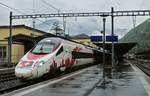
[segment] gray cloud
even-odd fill
[[[112,6],[116,9],[114,10],[133,10],[144,9],[148,9],[150,8],[149,3],[150,5],[150,1],[148,0],[44,0],[59,9],[61,9],[62,12],[89,12],[106,11],[110,11],[110,9]],[[35,13],[56,13],[58,12],[54,9],[53,9],[42,2],[42,0],[1,0],[0,2],[1,2],[7,5],[15,8],[23,12],[23,13],[32,14],[33,14],[33,8],[34,10],[35,8]],[[99,30],[98,31],[102,29],[102,22],[101,18],[86,18],[87,20],[80,18],[75,22],[74,18],[72,19],[67,19],[68,25],[73,26],[79,26],[76,28],[80,28],[86,31],[95,31]],[[122,36],[129,30],[133,27],[132,17],[123,17],[119,18],[115,18],[115,23],[116,33],[120,35],[118,36]],[[1,20],[0,25],[4,25],[9,24],[9,11],[11,10],[0,5],[0,16]],[[149,17],[137,17],[137,25]],[[111,28],[110,22],[110,18],[107,18],[107,31],[109,31],[108,33],[110,33],[110,28]],[[34,7],[35,5],[34,9],[33,7],[33,1],[35,1]],[[19,13],[13,11],[14,13],[12,14],[17,14]],[[28,22],[27,24],[29,25],[33,25]],[[15,21],[15,23],[20,23],[16,21]],[[24,21],[20,22],[22,23],[26,22]],[[89,29],[87,30],[87,28],[91,28]],[[118,32],[121,31],[123,32]],[[127,30],[124,30],[125,29]]]

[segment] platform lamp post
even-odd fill
[[[33,39],[35,36],[34,31],[35,33],[35,25],[36,21],[35,23],[35,18],[33,18],[33,26],[32,35]]]
[[[103,18],[103,32],[102,30],[103,36],[103,77],[105,81],[105,74],[106,76],[105,69],[105,27],[106,19],[104,15]]]
[[[32,38],[34,45],[38,42],[34,39],[36,34],[35,35],[36,30],[35,32],[36,22],[36,20],[35,22],[36,18],[31,19],[33,20],[32,24],[33,22],[33,26],[31,27],[33,27],[32,32]]]
[[[9,33],[9,37],[8,40],[9,38],[8,43],[8,66],[11,65],[12,61],[12,56],[11,58],[12,54],[12,12],[10,12],[10,18],[9,16],[10,21],[10,25],[9,28],[10,26],[9,30],[10,28]]]
[[[114,36],[114,18],[113,14],[114,12],[114,8],[112,6],[111,11],[111,26],[112,34],[111,32],[112,36]],[[111,68],[112,66],[111,70],[111,74],[112,72],[111,77],[113,74],[113,70],[112,70],[114,66],[114,42],[112,40],[112,50],[111,48],[112,52],[112,54],[111,58],[112,56],[111,61]]]

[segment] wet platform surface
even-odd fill
[[[38,88],[38,87],[35,88],[22,91],[18,91],[21,93],[12,93],[11,96],[149,96],[143,85],[142,80],[140,80],[141,74],[140,74],[136,71],[128,64],[124,65],[117,67],[113,74],[113,78],[111,79],[106,79],[106,83],[104,88],[104,86],[99,86],[101,85],[97,83],[103,81],[102,76],[102,68],[99,67],[101,66],[97,66],[91,67],[85,70],[79,74],[77,74],[71,77],[69,77],[58,82],[41,87]],[[4,95],[7,96],[9,96],[8,95]],[[41,86],[43,85],[38,85]],[[145,82],[144,80],[143,82]],[[9,95],[10,96],[10,93]]]
[[[100,87],[102,86],[96,87],[95,88],[93,91],[89,96],[149,96],[143,85],[143,84],[139,77],[140,74],[134,70],[132,68],[130,65],[126,65],[118,67],[118,71],[117,69],[115,73],[114,71],[113,78],[111,79],[107,79],[106,82],[105,87]]]

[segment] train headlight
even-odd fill
[[[41,62],[40,61],[39,66],[42,66],[43,64],[43,62]]]
[[[18,65],[16,66],[21,68],[26,67],[31,67],[33,63],[32,61],[20,61]]]
[[[38,65],[41,66],[45,63],[44,61],[40,61]]]

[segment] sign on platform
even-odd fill
[[[98,42],[103,41],[102,36],[91,36],[91,41],[94,42]]]
[[[108,35],[105,37],[105,41],[112,42],[118,42],[118,36],[114,35],[116,36]],[[102,42],[103,40],[103,36],[91,36],[91,41],[94,42]]]
[[[106,41],[113,42],[118,42],[118,36],[107,35],[106,37]]]

